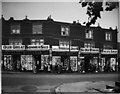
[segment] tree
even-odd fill
[[[91,26],[89,25],[95,24],[96,20],[99,18],[101,18],[101,12],[108,11],[113,11],[111,10],[115,9],[119,7],[119,2],[118,1],[114,1],[110,0],[112,1],[108,0],[106,1],[102,0],[98,1],[99,0],[80,0],[80,2],[78,3],[80,3],[82,7],[87,7],[87,12],[86,13],[88,16],[88,22],[87,23],[85,22],[83,23],[86,23],[86,27],[87,26]]]

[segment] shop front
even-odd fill
[[[98,72],[99,64],[99,48],[81,48],[80,51],[79,64],[78,64],[80,69],[78,70],[81,72]]]
[[[29,55],[29,56],[31,59],[30,58],[31,61],[29,62],[32,62],[31,67],[32,67],[31,70],[34,70],[35,67],[36,71],[39,71],[37,72],[42,71],[50,71],[49,64],[50,66],[50,57],[49,52],[50,48],[49,45],[27,45],[26,52],[26,56]]]
[[[2,45],[2,60],[3,64],[2,62],[2,68],[3,70],[12,71],[19,71],[20,69],[20,64],[21,66],[20,61],[21,54],[24,54],[25,46],[26,45]]]
[[[69,48],[61,48],[58,46],[52,46],[52,64],[53,66],[59,64],[61,65],[63,70],[68,71],[69,70],[73,71],[77,71],[77,67],[78,53],[78,47],[76,46],[71,46],[70,50]]]
[[[118,71],[118,62],[117,58],[118,50],[114,49],[103,49],[101,53],[101,61],[99,65],[100,67],[100,71],[105,72],[111,72]]]

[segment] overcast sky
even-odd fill
[[[48,16],[51,15],[53,19],[53,20],[58,21],[64,22],[68,22],[72,23],[74,21],[80,20],[79,21],[81,24],[86,21],[87,21],[86,8],[82,8],[80,4],[77,2],[2,2],[2,14],[3,14],[5,19],[9,19],[10,17],[14,17],[15,20],[20,19],[20,20],[24,19],[26,15],[27,15],[29,19],[36,19],[40,20],[47,19]],[[116,9],[110,12],[105,12],[101,14],[102,19],[98,19],[95,25],[98,25],[99,22],[102,28],[106,28],[113,27],[111,28],[115,29],[117,25],[118,28],[118,10]],[[120,35],[119,37],[119,43],[120,41]]]

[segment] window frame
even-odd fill
[[[84,42],[84,48],[95,48],[95,42]]]
[[[31,45],[38,45],[36,44],[40,45],[44,45],[45,41],[44,38],[31,38]],[[43,40],[43,43],[40,41]],[[32,41],[33,39],[34,41],[35,42]]]
[[[21,32],[21,25],[17,23],[15,24],[16,23],[12,23],[10,26],[11,34],[20,34]],[[14,33],[13,31],[14,29]],[[19,29],[19,33],[18,31]],[[17,29],[17,27],[18,27],[18,28]]]
[[[32,34],[43,34],[43,24],[41,23],[32,23]],[[40,30],[36,32],[34,29],[35,28],[39,29],[37,28],[41,29]],[[38,25],[40,27],[35,26]]]
[[[23,44],[23,40],[21,39],[9,39],[9,45],[22,45]]]
[[[108,41],[112,41],[112,33],[110,32],[105,32],[105,40]]]
[[[70,41],[68,40],[59,40],[59,47],[62,48],[69,48],[71,45],[71,39]],[[63,44],[63,46],[60,45]]]
[[[61,26],[61,36],[70,36],[70,26],[62,25]],[[64,33],[66,34],[63,34]]]
[[[93,39],[93,30],[91,29],[86,29],[85,32],[85,38],[88,39]],[[91,34],[90,36],[90,32],[91,30]]]
[[[105,49],[113,49],[113,45],[108,44],[104,44],[103,47]]]

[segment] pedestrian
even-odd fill
[[[33,68],[33,73],[36,73],[36,62],[34,60],[33,62],[29,62],[32,64]]]
[[[58,70],[58,64],[56,62],[55,67],[55,72],[59,71]]]
[[[48,68],[48,66],[45,62],[44,67],[44,71],[47,72]]]
[[[57,67],[57,73],[61,73],[62,69],[62,68],[61,64],[58,64]]]

